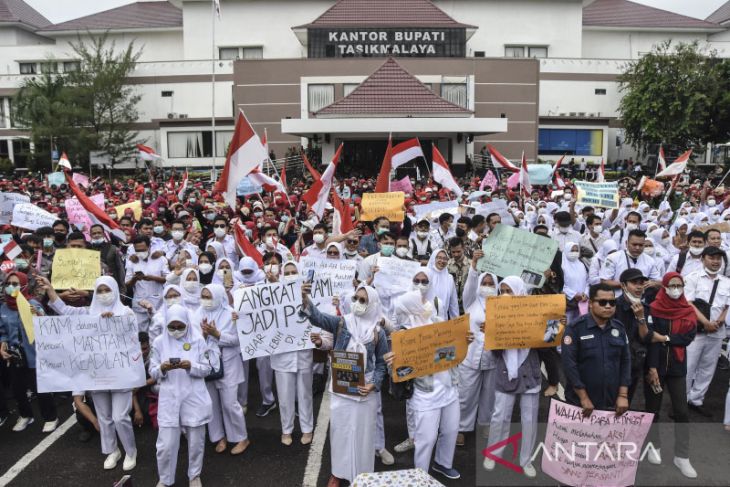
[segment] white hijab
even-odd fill
[[[195,312],[193,316],[193,322],[199,327],[205,318],[209,324],[214,323],[216,327],[221,333],[230,332],[233,326],[232,309],[229,305],[226,291],[222,284],[210,284],[202,287],[201,292],[206,289],[211,293],[214,309],[207,309],[201,306]]]
[[[175,304],[167,309],[166,318],[161,335],[155,339],[154,345],[159,353],[159,358],[161,363],[169,360],[169,358],[174,357],[193,362],[197,362],[198,358],[196,347],[186,346],[184,344],[191,344],[195,341],[203,339],[201,332],[196,327],[192,326],[188,310],[183,306],[179,304]],[[187,324],[186,333],[179,339],[173,338],[166,327],[175,320]],[[186,375],[186,371],[181,371]]]
[[[181,294],[181,302],[193,313],[198,307],[200,303],[200,277],[198,271],[192,268],[187,268],[182,271],[180,278],[180,289],[178,290]],[[185,289],[185,283],[188,277],[192,272],[197,278],[196,282],[198,285],[195,291],[190,292]]]
[[[116,316],[121,316],[134,313],[131,309],[121,303],[119,290],[117,282],[110,276],[101,276],[96,279],[94,287],[94,293],[88,311],[89,315],[100,315],[103,313],[111,312]],[[109,306],[105,306],[100,303],[97,297],[98,288],[102,285],[104,285],[110,288],[115,300],[113,304]]]
[[[523,348],[519,349],[509,349],[504,351],[504,358],[508,374],[508,379],[513,380],[517,377],[519,368],[529,355],[530,349],[528,348]],[[506,276],[500,284],[503,284],[509,287],[512,291],[514,296],[523,296],[527,295],[527,291],[525,283],[518,276]]]
[[[378,324],[383,317],[379,296],[376,290],[370,286],[362,285],[357,290],[364,289],[368,297],[368,304],[365,313],[361,316],[356,316],[352,313],[345,315],[344,318],[345,324],[351,337],[347,346],[347,351],[362,353],[366,358],[366,345],[373,340]]]
[[[240,282],[246,286],[255,285],[265,281],[266,277],[263,271],[258,266],[258,265],[254,259],[248,256],[244,256],[239,262],[238,269]],[[253,274],[245,275],[241,272],[244,270],[252,270]]]
[[[433,307],[430,301],[423,302],[422,293],[418,290],[414,290],[401,295],[395,300],[394,307],[396,314],[407,318],[410,323],[409,329],[433,323],[432,314],[433,316]]]
[[[567,242],[562,253],[562,268],[564,276],[564,286],[563,291],[568,299],[572,299],[576,294],[585,293],[587,285],[588,275],[585,265],[579,258],[574,261],[570,261],[567,256],[568,252],[575,246],[580,248],[578,243],[574,242]]]
[[[448,271],[448,266],[439,271],[436,267],[436,256],[440,253],[445,253],[448,259],[448,254],[444,249],[440,249],[432,253],[427,266],[430,284],[427,296],[428,300],[433,300],[434,297],[438,297],[441,303],[440,306],[448,307],[450,293],[455,292],[455,284],[452,276]]]

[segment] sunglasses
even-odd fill
[[[599,300],[595,300],[593,301],[597,303],[602,307],[607,307],[605,306],[614,307],[616,306],[616,299],[600,299]]]
[[[225,224],[222,224],[218,225],[214,225],[214,228],[226,228],[226,225]]]
[[[339,252],[330,252],[328,251],[326,255],[331,256],[338,256],[340,255]]]
[[[359,244],[359,241],[355,240],[351,240],[349,238],[346,242],[346,243],[351,245],[355,245]]]
[[[420,284],[428,285],[429,284],[429,280],[425,279],[414,279],[412,283],[417,285]]]
[[[361,304],[366,305],[367,303],[367,299],[362,297],[353,296],[351,299],[353,303],[359,302]]]

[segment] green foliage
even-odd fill
[[[14,166],[13,162],[9,159],[5,158],[0,158],[0,173],[8,175],[12,173],[14,170]]]
[[[726,142],[730,136],[730,60],[719,59],[714,51],[706,52],[700,49],[697,43],[672,45],[667,42],[657,46],[649,53],[629,65],[625,73],[619,77],[620,91],[624,94],[619,107],[628,144],[645,154],[651,146],[661,143],[681,149],[703,146],[709,142]]]

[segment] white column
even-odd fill
[[[452,148],[453,146],[451,164],[458,165],[465,165],[466,161],[466,136],[462,136],[461,141],[462,142],[458,142],[456,136],[452,136]]]

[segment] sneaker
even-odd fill
[[[523,467],[523,472],[526,477],[530,478],[534,478],[538,475],[535,468],[530,462]]]
[[[105,470],[110,470],[116,467],[118,462],[121,458],[121,453],[119,449],[116,449],[113,453],[109,454],[105,460],[103,466]]]
[[[456,442],[456,446],[461,447],[465,445],[465,437],[463,433],[458,433],[457,435]]]
[[[50,433],[54,431],[55,431],[59,424],[59,421],[60,420],[56,419],[52,421],[48,421],[44,423],[42,430],[43,433]]]
[[[301,440],[300,440],[302,445],[308,445],[312,443],[313,437],[313,433],[303,433]]]
[[[257,417],[264,417],[266,416],[277,407],[277,406],[275,402],[270,404],[263,404],[257,409],[256,414]]]
[[[202,482],[199,476],[195,478],[190,480],[189,485],[189,487],[202,487]]]
[[[447,468],[440,465],[434,462],[433,467],[432,465],[432,470],[444,476],[449,479],[455,480],[460,478],[460,473],[456,470],[452,468]]]
[[[393,465],[394,463],[394,458],[393,456],[387,449],[383,448],[383,449],[376,451],[376,457],[379,457],[383,465]]]
[[[24,431],[27,427],[28,426],[34,422],[34,418],[31,417],[27,418],[20,416],[16,422],[16,423],[12,429],[13,432],[20,432]]]
[[[290,446],[292,443],[292,438],[291,434],[282,434],[281,437],[281,443],[286,446]]]
[[[685,477],[690,478],[697,478],[697,473],[690,463],[689,458],[684,458],[674,457],[673,463],[680,471]]]
[[[406,452],[410,450],[414,449],[414,443],[413,439],[409,438],[407,438],[407,439],[400,443],[394,447],[395,452],[400,453]]]
[[[123,463],[123,471],[130,471],[136,467],[136,452],[133,454],[126,454]]]
[[[655,465],[661,465],[661,458],[660,451],[661,450],[652,448],[648,450],[647,458],[649,463]]]
[[[495,461],[489,458],[485,457],[484,461],[483,462],[483,468],[488,471],[491,471],[495,469],[496,463]]]

